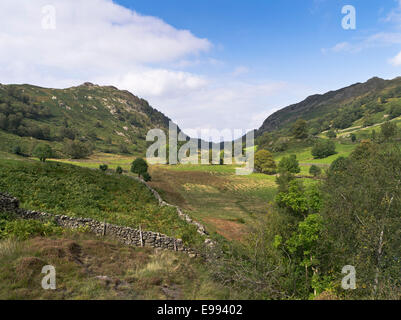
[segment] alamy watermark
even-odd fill
[[[52,30],[56,29],[56,10],[55,6],[51,5],[45,5],[47,6],[43,6],[41,11],[42,15],[41,25],[42,29],[47,30]]]
[[[341,285],[344,290],[355,290],[356,288],[356,271],[355,267],[350,265],[347,265],[342,268],[342,274],[347,274],[345,275],[347,276],[343,277]]]
[[[41,284],[43,289],[48,290],[55,290],[56,288],[56,270],[54,266],[50,265],[47,265],[43,267],[41,273],[46,274],[43,278]]]
[[[236,169],[236,175],[248,175],[254,172],[254,131],[250,130],[246,133],[241,130],[231,130],[227,129],[223,130],[210,129],[192,130],[185,130],[188,135],[178,131],[178,127],[170,121],[169,126],[168,137],[162,129],[153,129],[148,132],[146,139],[149,142],[154,142],[147,150],[146,155],[147,161],[151,164],[168,164],[172,165],[181,164],[200,164],[204,165],[211,164],[215,165],[222,164],[235,164],[241,166]],[[240,136],[243,135],[243,138],[234,139],[235,136]],[[212,139],[222,141],[212,143]]]
[[[356,10],[354,6],[350,5],[346,5],[342,7],[342,14],[345,15],[342,20],[342,28],[345,30],[355,30],[356,28]]]

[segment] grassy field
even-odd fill
[[[52,213],[81,217],[87,217],[120,225],[130,226],[137,228],[140,224],[146,230],[162,233],[182,239],[187,243],[197,243],[202,241],[194,226],[188,224],[178,217],[176,212],[173,208],[161,207],[148,189],[140,183],[130,177],[113,173],[107,174],[100,171],[51,161],[44,163],[20,158],[18,159],[0,159],[0,191],[7,192],[19,198],[23,207]]]
[[[190,258],[186,255],[178,253],[165,251],[159,251],[149,248],[136,248],[122,245],[106,239],[100,239],[88,234],[67,232],[61,236],[41,237],[35,237],[22,241],[8,238],[0,240],[0,299],[22,300],[29,299],[64,300],[78,300],[89,299],[93,300],[114,299],[122,300],[145,299],[161,300],[190,299],[234,299],[238,297],[216,284],[210,277],[204,264],[199,260]],[[44,290],[41,286],[41,282],[44,276],[41,271],[44,265],[53,265],[56,269],[56,290]]]
[[[178,165],[176,166],[153,166],[151,170],[152,180],[151,185],[161,193],[167,200],[184,208],[192,217],[205,225],[209,231],[217,233],[230,240],[240,240],[247,232],[259,215],[267,214],[269,202],[273,200],[276,192],[274,177],[256,174],[248,176],[235,176],[235,166],[214,166]]]

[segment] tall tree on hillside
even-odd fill
[[[277,170],[277,167],[272,155],[269,151],[265,150],[259,150],[255,155],[255,170],[258,172],[266,174],[271,175],[275,174]]]
[[[307,138],[308,134],[308,126],[307,121],[306,121],[302,119],[298,119],[293,125],[291,130],[294,137],[298,139],[303,139]]]

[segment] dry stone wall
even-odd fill
[[[47,213],[23,209],[19,207],[19,200],[11,195],[0,193],[0,212],[12,212],[25,219],[34,219],[46,221],[51,219],[59,226],[73,229],[82,228],[86,228],[92,233],[102,236],[108,236],[128,245],[150,247],[185,252],[196,257],[196,252],[189,248],[185,247],[182,240],[173,238],[163,234],[149,231],[145,231],[101,222],[87,218],[77,218],[61,215],[55,215]]]

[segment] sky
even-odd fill
[[[375,76],[390,79],[401,75],[401,0],[137,0],[0,0],[0,83],[27,83],[46,87],[63,88],[90,82],[101,85],[112,85],[146,99],[155,108],[161,111],[184,129],[238,129],[247,130],[260,127],[268,115],[290,104],[301,101],[311,94],[322,93],[367,80]],[[343,20],[348,14],[341,11],[346,4],[355,7],[356,29],[343,29]]]

